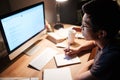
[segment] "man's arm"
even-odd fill
[[[80,69],[78,73],[76,75],[74,80],[97,80],[91,73],[89,69],[92,65],[94,62],[94,58],[93,60],[89,60],[91,61],[86,62],[82,68],[83,69]]]
[[[93,48],[97,46],[96,45],[95,41],[91,40],[92,41],[85,41],[87,42],[83,44],[79,47],[78,51],[81,52],[81,51],[93,49]]]
[[[63,50],[65,51],[65,54],[70,55],[72,55],[82,52],[80,51],[89,50],[95,47],[96,45],[94,41],[85,41],[87,42],[83,44],[78,47],[79,48],[73,49],[67,49]]]

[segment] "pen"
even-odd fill
[[[68,47],[67,48],[69,52],[70,49],[70,43],[68,41]]]
[[[65,52],[66,55],[68,55],[70,50],[70,43],[68,42],[67,48]]]

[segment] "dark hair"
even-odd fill
[[[109,0],[94,0],[90,1],[86,3],[82,6],[82,10],[84,14],[85,13],[91,16],[89,16],[89,17],[91,21],[92,26],[90,27],[92,27],[94,32],[98,31],[99,30],[104,30],[106,31],[108,35],[107,34],[107,38],[112,38],[117,35],[119,30],[120,30],[120,12],[119,7],[115,1]]]

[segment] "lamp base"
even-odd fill
[[[56,29],[64,28],[63,24],[61,23],[56,23],[54,26],[55,30]]]

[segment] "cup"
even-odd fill
[[[68,31],[68,42],[69,44],[73,44],[75,41],[75,37],[76,31],[72,29]]]

